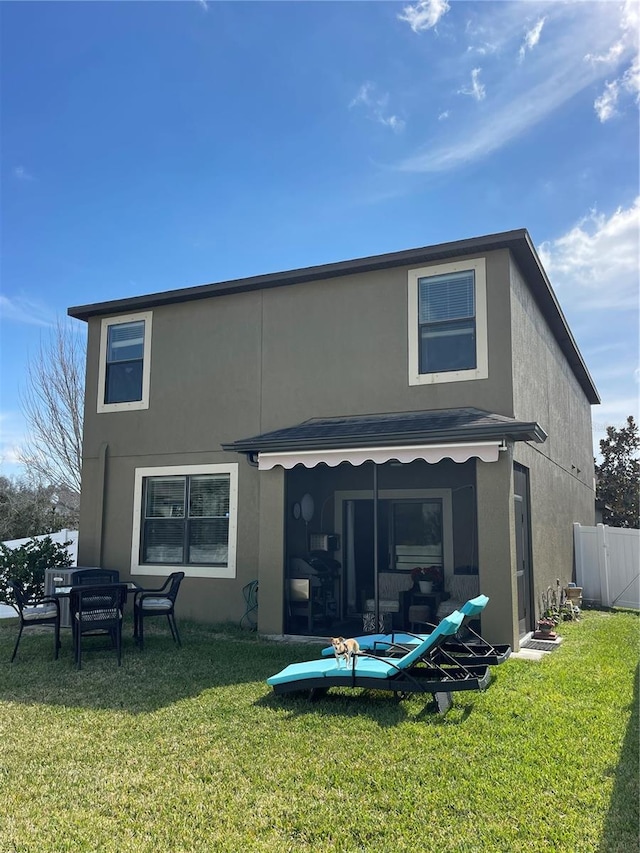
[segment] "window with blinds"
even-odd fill
[[[140,560],[141,564],[197,565],[227,565],[229,546],[230,474],[198,474],[196,475],[147,477],[143,482],[143,522]]]
[[[106,374],[104,402],[107,404],[129,402],[141,400],[143,395],[143,372],[145,320],[113,324],[108,327],[106,362]]]
[[[419,373],[437,373],[472,369],[476,368],[476,330],[475,275],[474,270],[466,270],[461,272],[418,278]]]

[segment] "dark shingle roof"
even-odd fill
[[[537,422],[526,422],[473,408],[452,409],[311,419],[296,425],[221,445],[225,450],[248,453],[353,447],[400,446],[415,444],[431,444],[444,442],[504,440],[513,441],[524,440],[543,442],[547,435]]]

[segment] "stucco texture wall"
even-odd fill
[[[513,386],[514,414],[516,418],[538,421],[549,436],[543,444],[515,443],[513,460],[530,469],[531,510],[531,545],[534,574],[534,596],[536,613],[540,612],[542,592],[559,578],[562,585],[571,580],[573,568],[573,521],[587,525],[594,524],[593,462],[591,406],[542,316],[515,263],[511,262],[511,317],[513,352]]]
[[[408,384],[407,267],[175,304],[153,308],[149,409],[126,412],[97,413],[98,375],[101,317],[89,320],[84,451],[84,477],[78,557],[86,563],[118,569],[127,578],[131,565],[134,472],[136,468],[237,461],[239,470],[237,576],[235,580],[186,578],[180,595],[179,614],[208,621],[239,620],[243,611],[242,586],[257,576],[259,559],[272,572],[279,558],[274,521],[278,513],[261,492],[265,479],[240,456],[223,452],[219,445],[314,417],[474,406],[509,415],[512,408],[508,309],[509,255],[505,250],[487,254],[487,291],[490,350],[489,380],[415,387]],[[143,577],[144,585],[153,586],[161,578]],[[270,607],[281,607],[274,593]]]

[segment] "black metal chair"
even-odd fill
[[[50,596],[44,597],[37,597],[27,595],[22,584],[15,580],[8,580],[8,587],[12,591],[14,600],[11,604],[17,612],[20,619],[19,631],[11,659],[11,663],[15,658],[22,634],[24,628],[51,624],[54,628],[54,658],[57,659],[60,646],[60,609],[58,599]]]
[[[136,592],[134,598],[134,637],[142,650],[144,643],[144,619],[153,616],[166,616],[169,624],[174,642],[181,647],[181,643],[175,619],[174,608],[180,585],[185,575],[185,572],[173,572],[167,579],[163,586],[157,589],[144,589]]]
[[[82,653],[82,636],[107,632],[117,653],[118,665],[121,666],[122,634],[122,626],[127,595],[127,584],[109,583],[101,585],[83,585],[71,587],[70,596],[70,614],[73,638],[74,653],[77,669],[81,669]]]
[[[72,582],[73,586],[84,585],[100,585],[112,583],[119,583],[120,579],[118,570],[104,569],[95,567],[93,568],[84,568],[78,569],[73,573]]]

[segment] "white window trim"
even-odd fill
[[[416,269],[409,270],[408,275],[408,381],[410,386],[473,380],[488,378],[488,344],[486,290],[486,265],[485,258],[474,258],[452,263],[442,264]],[[461,272],[474,269],[475,277],[476,329],[476,369],[426,373],[421,374],[419,370],[418,279],[457,272]]]
[[[191,465],[140,468],[135,469],[131,557],[131,575],[148,575],[166,577],[178,570],[184,571],[186,577],[217,578],[236,578],[238,479],[238,463]],[[165,565],[140,564],[140,545],[142,517],[143,480],[147,477],[198,475],[201,474],[230,474],[228,560],[227,566]]]
[[[149,399],[151,354],[152,312],[141,312],[132,314],[109,317],[102,320],[101,327],[98,382],[97,413],[101,413],[149,409]],[[108,332],[110,326],[138,321],[144,321],[145,325],[143,359],[142,400],[114,403],[104,403],[105,391]]]

